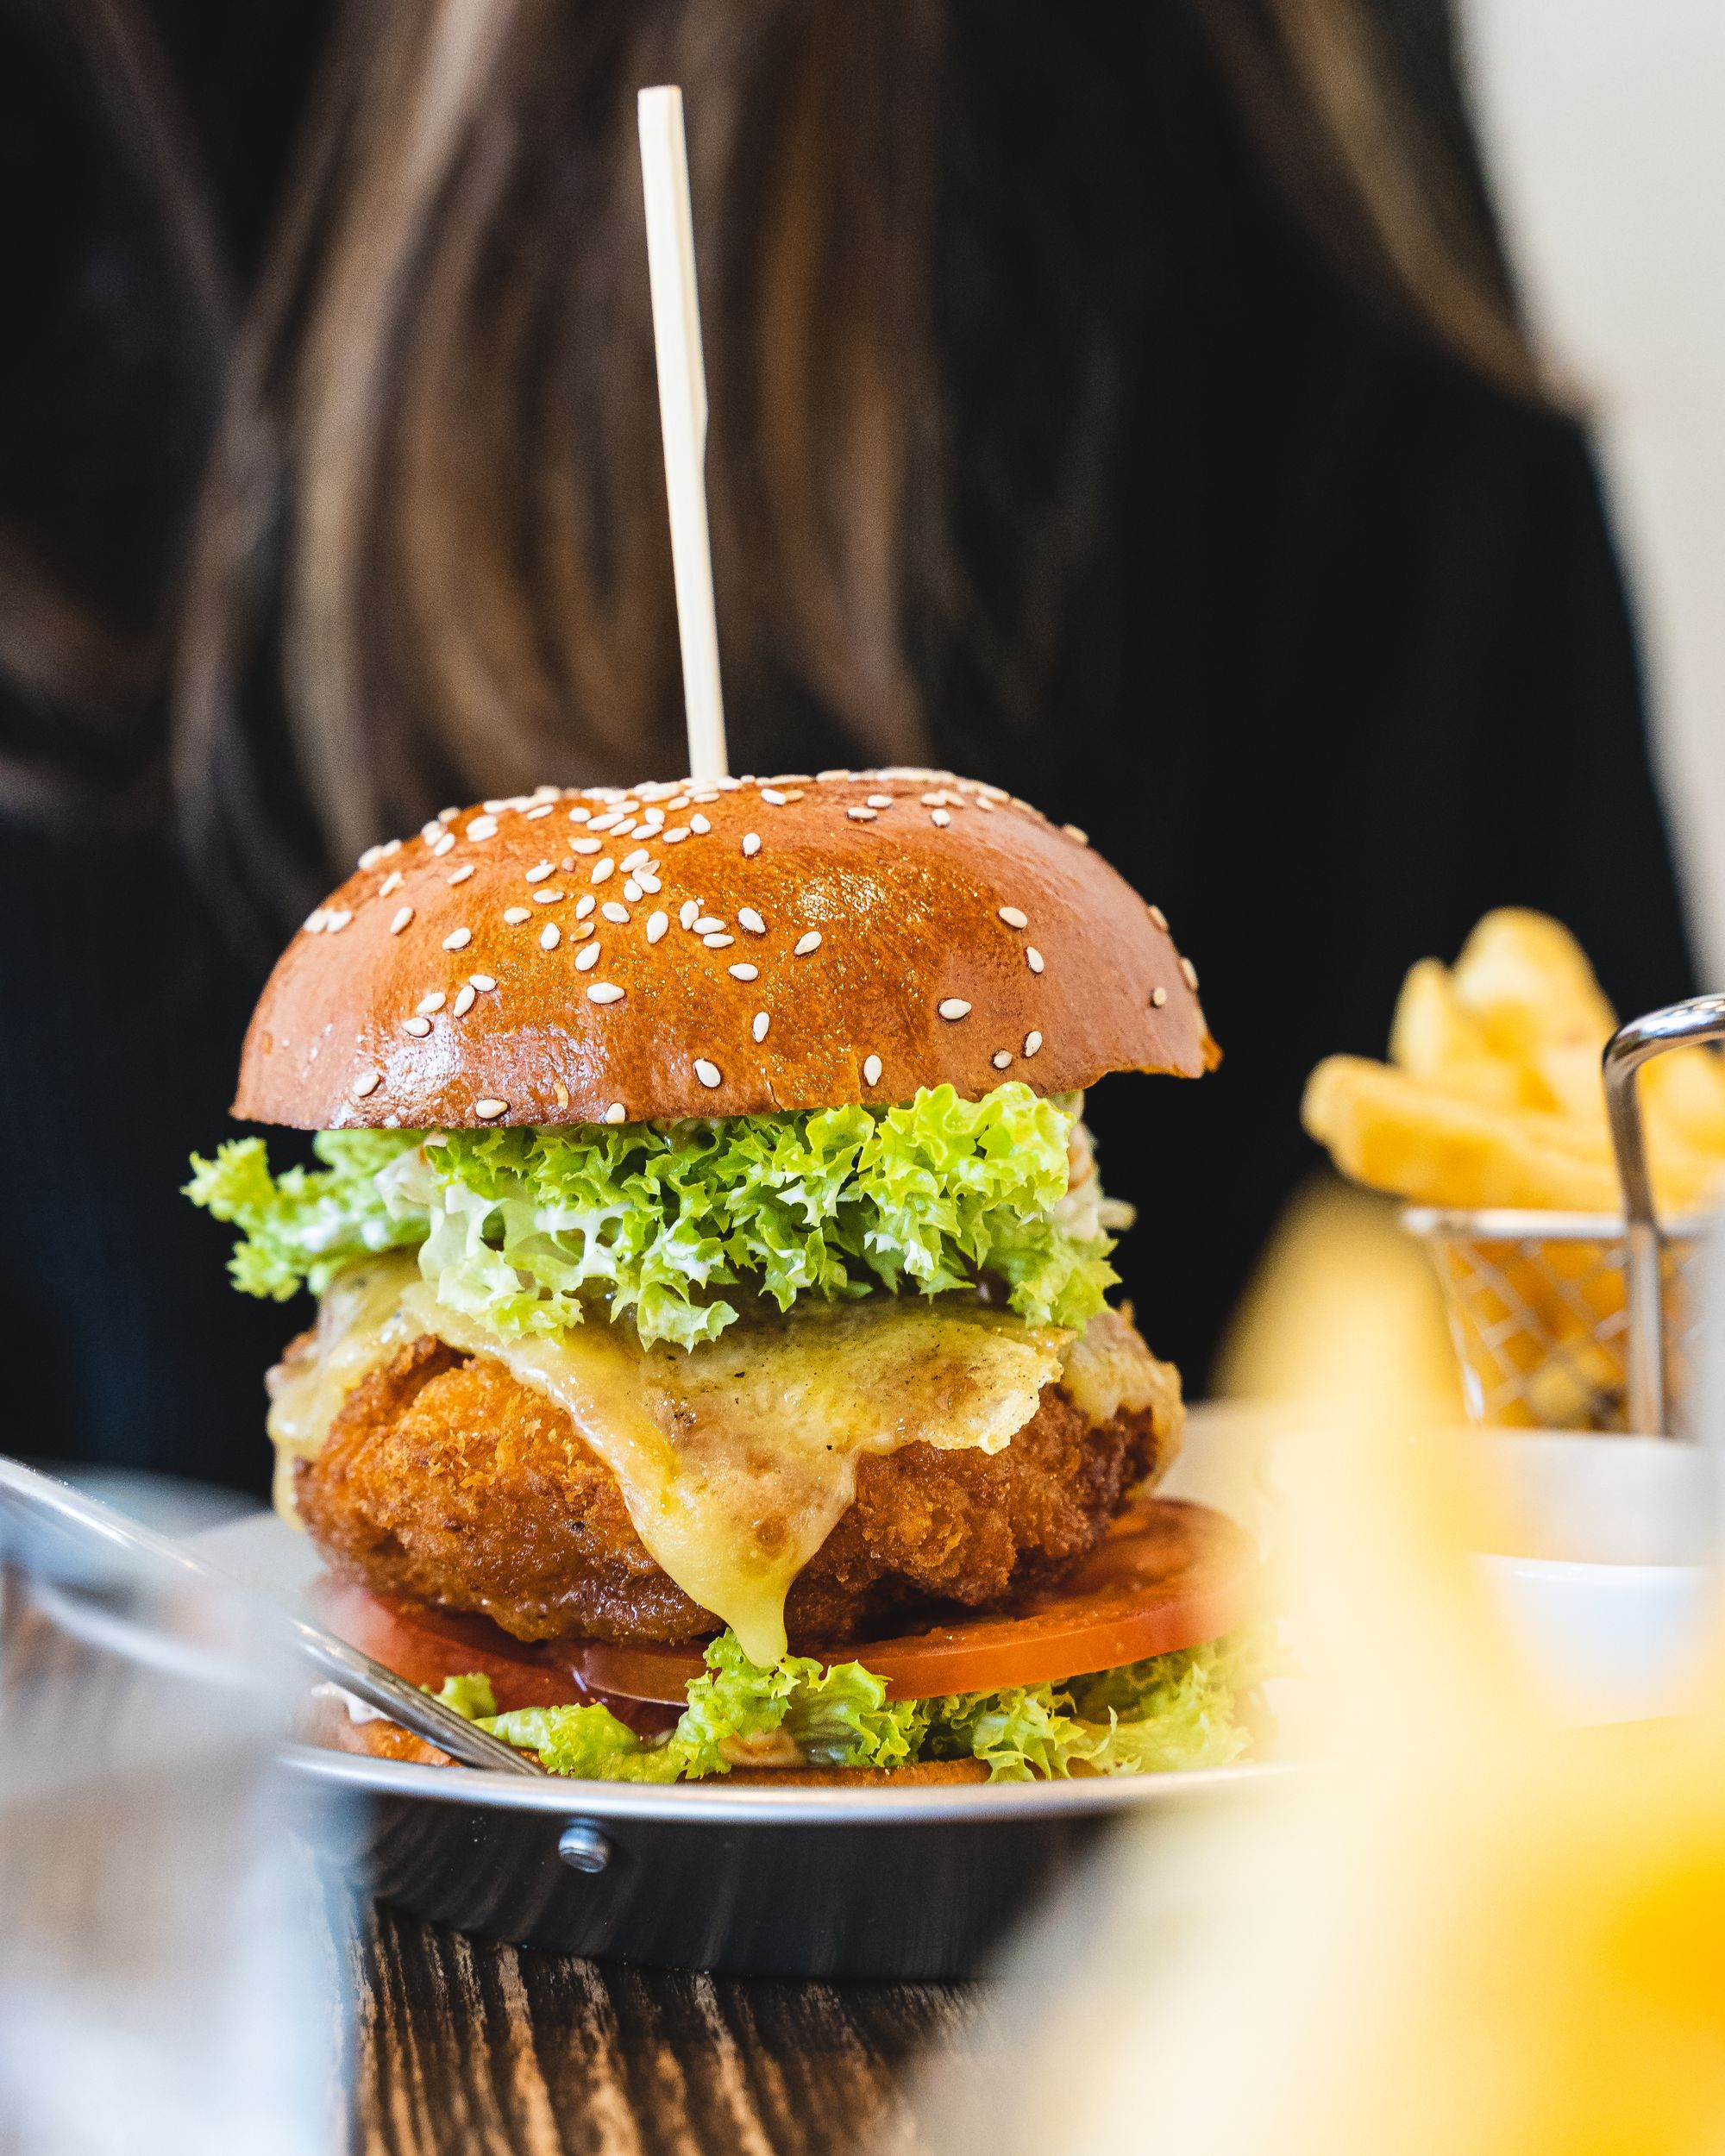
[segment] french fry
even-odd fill
[[[1408,974],[1396,1006],[1390,1037],[1390,1061],[1411,1075],[1486,1105],[1508,1108],[1516,1106],[1524,1098],[1523,1074],[1516,1065],[1496,1053],[1482,1022],[1457,998],[1449,970],[1433,958],[1418,962]]]
[[[1488,1106],[1404,1072],[1363,1059],[1334,1056],[1320,1063],[1308,1081],[1302,1106],[1304,1127],[1329,1149],[1336,1165],[1352,1179],[1419,1202],[1464,1208],[1504,1206],[1611,1213],[1621,1201],[1609,1156],[1590,1135],[1559,1117]]]
[[[1598,1053],[1616,1027],[1615,1014],[1600,990],[1586,956],[1566,929],[1549,917],[1524,909],[1505,908],[1486,914],[1470,936],[1453,971],[1453,987],[1460,1004],[1476,1016],[1497,1052],[1512,1059],[1527,1058],[1539,1047],[1557,1044],[1580,1044]]]

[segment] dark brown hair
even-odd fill
[[[1076,278],[1050,283],[1036,332],[1051,341],[1047,366],[1022,371],[989,450],[967,442],[965,485],[1009,539],[988,605],[978,599],[975,543],[952,514],[957,420],[943,324],[978,300],[971,266],[1000,249],[1013,150],[977,128],[967,60],[1001,16],[956,0],[367,0],[347,7],[330,46],[269,267],[235,343],[179,620],[172,753],[178,795],[198,854],[229,887],[285,909],[365,843],[453,800],[552,780],[616,780],[681,768],[680,687],[646,285],[633,93],[657,79],[685,85],[712,408],[709,476],[724,663],[737,754],[762,768],[802,763],[816,741],[831,761],[912,761],[929,747],[931,637],[961,646],[1005,728],[1034,724],[1078,566],[1094,547],[1119,381],[1119,327]],[[1187,0],[1282,197],[1336,267],[1389,321],[1521,394],[1536,392],[1463,120],[1441,0]],[[1030,25],[1038,40],[1075,36],[1074,19],[1043,10]],[[1034,473],[1013,466],[1014,440],[1035,429]]]

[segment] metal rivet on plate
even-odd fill
[[[574,1870],[594,1875],[606,1869],[612,1853],[608,1838],[593,1823],[577,1820],[566,1826],[559,1839],[558,1853],[561,1861]]]

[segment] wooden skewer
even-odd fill
[[[692,779],[701,784],[728,775],[728,762],[718,646],[705,473],[707,407],[695,269],[682,95],[679,87],[646,88],[638,93],[638,116],[661,412]]]

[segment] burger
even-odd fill
[[[660,1782],[724,1773],[825,1779],[1019,1777],[1218,1764],[1245,1748],[1244,1538],[1220,1516],[1150,1495],[1181,1441],[1180,1380],[1107,1297],[1126,1207],[1103,1195],[1082,1114],[1084,1090],[1115,1071],[1201,1076],[1220,1056],[1168,923],[1068,827],[989,785],[905,769],[537,793],[441,814],[411,839],[373,846],[278,962],[248,1031],[234,1114],[309,1133],[317,1163],[273,1168],[256,1135],[194,1160],[189,1196],[240,1232],[232,1277],[254,1296],[316,1295],[318,1315],[268,1377],[277,1507],[316,1544],[330,1626],[557,1772]],[[325,1737],[352,1747],[430,1757],[406,1733],[335,1708]]]

